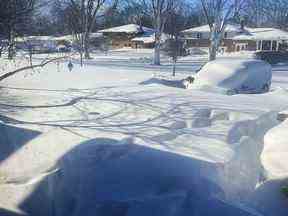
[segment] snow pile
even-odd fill
[[[264,136],[268,130],[278,124],[275,111],[269,113],[265,114],[258,119],[238,122],[231,129],[227,138],[227,142],[234,146],[235,150],[234,157],[224,166],[222,170],[219,170],[219,186],[221,183],[227,199],[240,202],[245,201],[250,194],[254,191],[256,186],[261,180],[263,173],[260,157],[264,143]]]
[[[287,162],[288,152],[288,141],[287,137],[288,127],[288,120],[286,120],[276,127],[270,130],[265,136],[265,144],[263,152],[261,157],[263,165],[266,171],[268,179],[269,178],[277,178],[288,177],[288,166]]]
[[[195,88],[219,88],[225,92],[238,93],[260,93],[269,90],[271,83],[272,74],[271,70],[271,66],[267,63],[263,61],[259,60],[246,59],[234,59],[226,60],[220,59],[207,63],[196,75],[194,84]]]

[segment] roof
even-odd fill
[[[132,41],[137,42],[143,42],[145,44],[154,43],[155,41],[155,33],[153,32],[147,32],[142,35],[134,38],[133,37]],[[162,34],[161,38],[161,42],[163,42],[169,37],[165,34]]]
[[[210,32],[210,28],[209,25],[204,25],[202,26],[197,27],[193,28],[192,28],[182,31],[184,33],[201,32],[200,33],[206,32]],[[241,27],[242,26],[238,25],[227,24],[226,27],[226,31],[231,32],[237,32],[241,31]]]
[[[243,32],[240,25],[236,25],[228,24],[226,27],[225,31],[228,32],[236,32],[239,34],[230,39],[237,40],[288,40],[288,32],[279,29],[273,28],[253,28],[245,27],[245,31]],[[203,25],[203,26],[192,28],[182,31],[184,33],[190,33],[197,32],[201,33],[210,32],[210,30],[209,25]]]
[[[134,24],[130,24],[126,25],[110,28],[98,31],[101,33],[127,33],[131,34],[136,33],[140,33],[144,31],[145,32],[153,32],[154,30],[150,28],[144,27],[141,28],[141,26]]]
[[[247,28],[247,29],[249,32],[249,34],[243,34],[233,37],[234,40],[288,40],[288,32],[279,29],[273,28]]]
[[[54,41],[55,39],[55,37],[51,36],[27,36],[25,37],[17,37],[16,40],[17,42],[30,41]]]
[[[69,41],[73,41],[73,35],[65,35],[63,36],[34,36],[18,37],[15,39],[19,42],[28,41],[59,41],[64,40]],[[103,36],[103,35],[104,34],[96,32],[98,33],[92,33],[90,34],[90,38],[99,38]]]

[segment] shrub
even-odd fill
[[[288,52],[286,51],[260,51],[262,52],[258,52],[255,54],[257,59],[260,59],[265,61],[271,64],[276,64],[282,62],[288,62]]]
[[[286,186],[281,189],[283,194],[288,198],[288,186]]]

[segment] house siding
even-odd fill
[[[252,51],[256,51],[257,47],[256,41],[246,40],[240,40],[238,41],[230,39],[223,39],[220,46],[221,47],[225,48],[225,52],[235,52],[236,50],[236,44],[247,44],[247,48],[246,50]],[[202,48],[206,48],[210,47],[210,40],[208,39],[185,39],[185,38],[183,39],[187,42],[186,43],[187,48],[191,48],[195,47]]]
[[[138,36],[140,35],[135,33],[135,34],[117,33],[103,33],[104,36],[108,38],[109,38],[112,49],[120,49],[125,47],[136,48],[138,48],[137,47],[136,43],[132,41],[132,39]]]

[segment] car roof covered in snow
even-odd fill
[[[195,77],[195,87],[206,88],[214,87],[222,89],[233,90],[242,90],[243,86],[246,88],[256,92],[262,90],[263,86],[267,84],[271,83],[271,79],[272,75],[271,70],[271,65],[261,60],[253,59],[229,59],[229,61],[226,59],[219,59],[207,63],[199,72]]]

